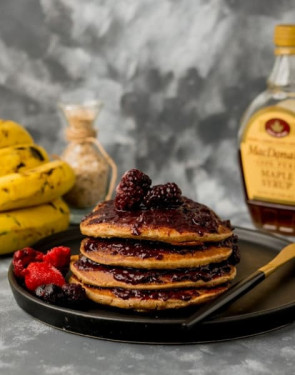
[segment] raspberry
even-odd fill
[[[48,284],[52,283],[61,286],[65,284],[65,280],[60,271],[56,268],[50,264],[46,262],[33,262],[28,265],[25,271],[25,285],[29,290],[33,291],[39,286],[43,284]]]
[[[63,291],[61,287],[55,284],[49,283],[51,284],[45,284],[38,286],[35,290],[35,295],[39,298],[46,302],[54,304],[62,305],[63,304],[65,300],[65,296]]]
[[[119,184],[116,189],[115,205],[116,209],[121,210],[130,210],[138,208],[142,202],[144,197],[151,185],[151,179],[147,175],[140,171],[136,169],[132,169],[124,173]]]
[[[49,263],[55,267],[59,269],[63,269],[64,267],[69,265],[70,259],[70,252],[71,252],[70,248],[62,246],[58,246],[60,247],[55,247],[48,251],[46,255],[45,254],[43,260]]]
[[[70,283],[66,284],[65,283],[62,287],[63,293],[64,291],[65,298],[67,305],[72,306],[78,305],[80,303],[86,300],[87,298],[85,290],[80,284]]]
[[[23,278],[25,274],[25,270],[28,265],[32,262],[43,261],[43,257],[44,257],[43,253],[40,252],[28,247],[22,249],[15,252],[13,256],[13,262],[12,260],[14,274],[17,277]]]
[[[176,183],[167,183],[162,185],[155,185],[149,190],[144,198],[144,205],[148,208],[170,207],[174,207],[179,206],[182,202],[182,190],[178,187]]]

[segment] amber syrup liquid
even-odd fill
[[[250,200],[248,197],[244,178],[241,157],[241,153],[240,150],[238,155],[240,168],[241,172],[244,192],[248,209],[252,219],[254,225],[259,229],[265,230],[271,232],[277,233],[285,235],[295,236],[295,206],[278,204],[274,203],[260,201],[254,200]]]
[[[242,117],[238,138],[240,146],[239,155],[240,168],[242,175],[246,200],[253,222],[257,228],[289,236],[295,236],[295,159],[294,155],[295,139],[295,25],[285,24],[275,26],[273,38],[275,60],[264,90],[252,100]]]

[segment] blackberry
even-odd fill
[[[85,290],[81,285],[73,283],[69,283],[62,286],[62,290],[64,294],[65,298],[66,305],[73,306],[75,306],[82,302],[86,300],[87,298]]]
[[[119,184],[116,189],[115,205],[116,209],[122,211],[135,209],[139,207],[142,202],[144,197],[149,189],[151,185],[151,179],[147,175],[140,171],[136,169],[132,169],[124,173]]]
[[[35,295],[42,300],[48,303],[68,307],[74,307],[87,300],[85,289],[81,285],[72,283],[65,284],[61,287],[55,284],[51,283],[52,284],[44,284],[40,286],[35,289]]]
[[[165,183],[167,184],[153,186],[148,192],[144,198],[144,205],[148,208],[173,207],[179,206],[182,202],[182,192],[176,183]]]
[[[60,305],[64,303],[65,299],[65,295],[62,288],[55,284],[50,283],[52,284],[44,284],[40,286],[35,289],[35,295],[39,298],[46,302],[51,303],[56,305]]]

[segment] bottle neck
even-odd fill
[[[295,91],[295,55],[277,55],[272,71],[269,77],[267,82],[270,89],[274,89],[286,91]]]

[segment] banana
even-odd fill
[[[0,213],[0,254],[7,254],[27,246],[31,246],[37,241],[51,234],[66,230],[69,224],[69,209],[65,202],[59,198],[51,202],[38,206]]]
[[[35,144],[26,144],[20,145],[7,147],[0,149],[0,177],[8,174],[20,172],[37,166],[49,161],[49,158],[45,150],[41,147]]]
[[[29,206],[33,206],[45,203],[51,201],[65,194],[74,185],[75,179],[74,171],[72,169],[67,163],[61,160],[57,160],[46,163],[35,168],[29,169],[23,172],[15,173],[0,177],[0,212]]]
[[[31,144],[33,143],[33,139],[26,129],[24,128],[20,125],[12,121],[0,119],[0,148],[7,147],[14,145],[21,144]]]

